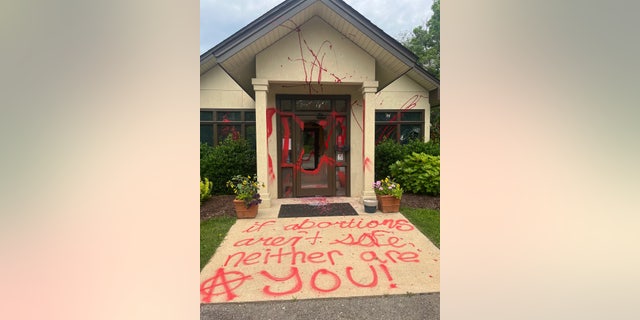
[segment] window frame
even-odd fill
[[[421,137],[420,138],[423,142],[425,138],[425,110],[419,109],[402,110],[396,109],[376,109],[374,114],[375,122],[375,129],[374,129],[376,133],[375,142],[376,145],[382,142],[385,139],[379,139],[377,135],[377,130],[378,126],[395,126],[395,135],[394,139],[397,143],[401,143],[401,137],[402,133],[401,128],[404,125],[416,125],[420,126],[421,130]],[[420,120],[402,120],[402,114],[406,112],[415,112],[420,114]],[[377,113],[393,113],[396,115],[391,117],[391,120],[377,120]]]
[[[255,128],[256,124],[255,117],[255,109],[237,109],[205,108],[201,108],[199,112],[212,112],[212,120],[202,120],[202,113],[200,116],[200,125],[212,125],[212,134],[213,144],[210,146],[217,146],[219,142],[218,132],[221,125],[240,125],[240,137],[248,141],[255,146],[256,137],[252,140],[247,138],[247,126],[252,126]],[[218,120],[218,113],[228,113],[230,112],[240,112],[240,120]],[[247,118],[246,114],[251,112],[254,113],[254,120],[246,120]],[[200,138],[200,143],[210,143],[207,141],[202,141],[202,134]]]

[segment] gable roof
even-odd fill
[[[409,50],[344,2],[340,0],[286,0],[281,3],[228,38],[204,53],[200,57],[200,75],[219,64],[250,96],[254,96],[251,78],[255,77],[256,69],[255,57],[258,53],[293,31],[289,28],[279,27],[286,22],[300,26],[314,16],[318,16],[342,34],[349,35],[351,41],[367,52],[375,59],[376,79],[379,83],[378,91],[382,89],[400,77],[405,74],[429,91],[439,89],[439,79],[429,73],[417,62],[418,58]]]

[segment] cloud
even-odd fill
[[[259,1],[251,0],[234,0],[230,1],[222,0],[200,0],[200,51],[203,53],[282,2],[282,0],[263,0]],[[432,0],[395,0],[391,3],[387,0],[345,0],[345,2],[391,36],[397,39],[410,32],[419,25],[424,25],[431,14]]]

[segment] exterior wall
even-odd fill
[[[267,185],[263,195],[275,200],[278,194],[278,167],[277,133],[280,125],[275,112],[277,94],[323,95],[349,95],[351,103],[350,132],[350,193],[352,197],[366,196],[371,187],[362,181],[371,180],[374,160],[371,147],[365,150],[365,141],[371,141],[374,109],[415,109],[425,110],[425,140],[429,139],[429,92],[405,75],[375,94],[375,60],[368,54],[319,18],[315,17],[256,56],[256,76],[253,80],[257,100],[252,99],[223,69],[217,66],[201,76],[201,108],[213,108],[254,109],[260,104],[259,110],[261,114],[257,114],[257,142],[263,144],[257,148],[259,179]],[[267,120],[260,120],[265,113]],[[365,113],[369,121],[365,125]],[[262,204],[270,204],[268,198]],[[363,100],[366,90],[367,102]],[[362,89],[366,83],[367,89]]]
[[[423,129],[425,141],[429,141],[430,123],[430,115],[429,92],[406,75],[401,77],[386,87],[377,94],[375,103],[376,109],[414,110],[425,110],[425,124]]]
[[[200,76],[200,108],[246,108],[250,109],[254,108],[254,101],[221,67],[217,66]]]
[[[260,53],[256,57],[256,78],[274,81],[287,81],[307,83],[360,83],[375,80],[375,59],[368,54],[346,37],[334,29],[318,17],[314,17],[289,34]]]

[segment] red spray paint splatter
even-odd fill
[[[266,271],[261,271],[260,274],[264,276],[273,281],[280,282],[284,282],[295,278],[294,286],[290,290],[279,292],[272,291],[270,286],[263,287],[263,292],[267,295],[275,297],[291,294],[295,293],[301,290],[303,284],[297,267],[291,267],[291,274],[283,278],[276,277],[272,275]]]
[[[336,290],[340,287],[341,283],[341,281],[338,275],[328,270],[323,268],[318,270],[314,272],[311,278],[311,283],[310,283],[313,289],[318,291],[321,292],[331,292]],[[332,287],[326,288],[328,289],[318,287],[317,282],[317,277],[321,274],[328,275],[332,277],[334,279],[334,283]]]
[[[372,172],[373,170],[371,163],[371,159],[368,157],[366,157],[363,163],[363,170],[365,171]]]
[[[275,180],[276,176],[275,175],[273,166],[273,162],[270,153],[268,156],[268,177],[270,182],[276,181]]]
[[[302,69],[304,76],[305,86],[308,87],[309,94],[318,93],[322,92],[322,77],[323,73],[327,73],[332,77],[335,83],[341,83],[348,76],[343,76],[341,77],[330,71],[324,65],[325,58],[328,52],[333,53],[334,61],[337,61],[337,55],[333,49],[333,45],[330,41],[326,40],[323,41],[316,50],[313,49],[302,35],[302,30],[293,20],[288,20],[284,23],[289,23],[294,26],[288,26],[283,23],[281,26],[297,33],[299,47],[300,57],[295,59],[288,57],[289,61],[294,62],[300,61],[302,65]],[[320,90],[314,88],[312,84],[315,79],[320,89]],[[306,59],[305,54],[309,54],[312,59]],[[317,75],[313,74],[317,71]]]
[[[393,281],[393,280],[387,267],[383,264],[379,265],[387,277],[390,282]],[[397,288],[397,285],[394,283],[390,283],[390,288]]]
[[[355,286],[363,288],[368,288],[375,287],[378,283],[378,278],[377,273],[374,267],[370,265],[369,266],[370,270],[371,268],[372,276],[372,281],[368,284],[362,284],[357,282],[353,279],[352,274],[353,267],[347,267],[346,269],[346,273],[347,277]]]
[[[246,279],[251,279],[251,276],[243,274],[242,272],[232,271],[225,272],[224,268],[219,268],[214,276],[202,282],[200,288],[201,298],[201,302],[207,303],[211,302],[211,297],[219,295],[226,295],[226,301],[231,301],[238,296],[232,291],[243,284]],[[221,286],[220,290],[217,289]]]

